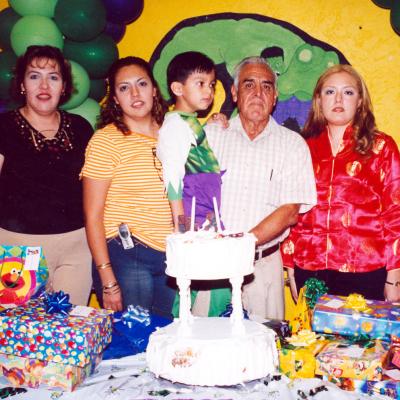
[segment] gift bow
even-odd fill
[[[349,308],[359,312],[369,312],[371,309],[368,307],[365,299],[361,294],[353,293],[348,296],[344,305],[345,308]]]
[[[127,311],[122,314],[122,322],[130,328],[136,323],[143,324],[146,326],[149,326],[151,322],[149,311],[140,306],[136,306],[130,305],[127,307]]]
[[[304,294],[306,301],[307,304],[310,309],[313,309],[315,306],[319,297],[326,293],[327,293],[328,289],[324,281],[320,280],[316,278],[309,278],[305,283],[305,289]]]
[[[69,301],[69,294],[65,294],[62,290],[54,293],[49,294],[47,293],[45,297],[46,312],[50,314],[61,314],[67,316],[73,305]]]
[[[313,343],[317,340],[317,336],[316,333],[311,331],[307,329],[303,329],[296,334],[286,339],[290,344],[296,347],[302,347],[307,346]]]

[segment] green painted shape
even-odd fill
[[[281,47],[284,51],[284,69],[286,69],[298,46],[304,43],[303,39],[286,29],[274,23],[257,21],[249,18],[238,20],[226,19],[200,23],[194,26],[186,27],[177,32],[171,41],[167,43],[162,51],[159,59],[155,62],[153,71],[164,97],[169,98],[166,80],[166,68],[173,57],[177,54],[187,51],[200,51],[207,55],[217,64],[225,63],[227,70],[231,74],[235,65],[248,55],[260,55],[265,48],[274,46]]]
[[[182,200],[182,196],[183,190],[182,186],[180,183],[178,190],[176,191],[170,182],[168,185],[167,192],[167,196],[170,201],[178,200]]]
[[[332,51],[325,51],[319,47],[310,45],[306,43],[298,47],[287,70],[279,77],[278,82],[279,100],[286,100],[294,96],[303,101],[311,100],[314,88],[319,77],[328,67],[339,63],[339,58],[337,54]]]
[[[303,101],[311,99],[314,86],[319,76],[328,66],[339,63],[339,56],[334,51],[326,51],[319,47],[309,45],[299,36],[288,29],[271,22],[265,22],[249,18],[244,18],[239,20],[225,19],[199,23],[196,25],[182,28],[175,35],[164,47],[160,54],[160,58],[155,62],[153,70],[163,95],[167,100],[169,96],[166,80],[166,69],[171,59],[177,54],[187,51],[200,51],[207,55],[217,64],[225,63],[227,71],[231,74],[235,65],[245,57],[253,55],[260,55],[264,49],[271,47],[279,47],[283,49],[283,57],[275,57],[270,60],[271,65],[280,75],[278,82],[279,100],[286,100],[293,96]]]

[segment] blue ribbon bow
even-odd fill
[[[50,314],[62,314],[63,316],[67,316],[73,305],[69,301],[69,294],[65,294],[62,290],[51,294],[46,294],[45,298],[46,312]]]
[[[137,323],[142,324],[145,326],[149,326],[151,322],[151,319],[149,311],[140,306],[136,306],[130,305],[126,308],[128,309],[122,315],[122,320],[124,324],[131,328]]]

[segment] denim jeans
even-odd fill
[[[140,305],[154,314],[172,319],[172,307],[175,295],[175,290],[171,284],[169,279],[165,273],[165,253],[158,251],[139,242],[133,238],[135,245],[132,249],[125,250],[122,245],[119,238],[113,238],[107,242],[109,255],[113,270],[122,292],[123,304],[124,310],[129,305]],[[95,292],[102,306],[102,286],[99,275],[93,264],[93,280]]]

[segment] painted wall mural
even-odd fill
[[[219,79],[213,112],[220,109],[229,114],[233,112],[229,89],[230,73],[234,64],[244,56],[254,53],[266,55],[277,71],[281,72],[279,85],[280,95],[274,115],[279,121],[293,128],[304,123],[304,114],[315,79],[325,62],[344,62],[353,65],[365,78],[371,94],[379,128],[395,137],[400,144],[400,115],[397,110],[400,103],[400,37],[391,26],[389,8],[383,8],[371,0],[337,0],[333,3],[320,0],[290,0],[286,1],[266,0],[220,0],[213,2],[206,0],[166,0],[160,1],[146,0],[141,16],[132,24],[128,26],[124,38],[118,45],[120,56],[133,54],[151,61],[164,94],[168,97],[164,75],[167,62],[177,52],[193,49],[205,52],[218,64]]]
[[[244,57],[257,55],[267,58],[270,64],[279,77],[278,83],[279,99],[274,115],[278,122],[292,129],[299,131],[305,122],[316,81],[322,72],[329,66],[340,63],[349,63],[344,55],[337,49],[327,43],[321,42],[289,23],[261,15],[251,14],[222,13],[186,19],[170,30],[164,37],[154,51],[150,60],[156,78],[159,83],[164,98],[169,99],[169,95],[166,80],[166,69],[171,59],[176,55],[184,51],[195,50],[205,53],[213,60],[217,67],[217,77],[222,83],[224,90],[224,101],[218,108],[229,117],[236,111],[229,90],[233,82],[231,76],[234,66]]]

